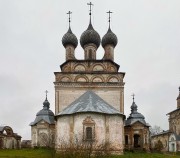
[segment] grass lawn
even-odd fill
[[[0,150],[0,158],[53,158],[53,152],[51,150],[45,149],[22,149],[20,150]],[[180,155],[171,154],[167,154],[149,153],[132,153],[128,152],[121,156],[109,156],[105,158],[180,158]],[[58,158],[62,158],[61,157],[57,155],[56,157]],[[69,155],[68,158],[71,158]],[[73,158],[75,156],[71,157]]]

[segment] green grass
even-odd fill
[[[0,158],[53,158],[53,152],[52,150],[44,149],[22,149],[20,150],[0,150]],[[137,152],[133,153],[129,152],[126,152],[124,155],[120,156],[109,156],[105,158],[180,158],[180,155],[174,154],[169,154],[151,153],[143,153]],[[57,155],[56,157],[59,158],[61,157]],[[70,158],[69,156],[68,158]]]
[[[0,150],[0,158],[50,158],[52,157],[51,154],[50,150],[44,149],[28,149],[14,150],[10,150],[6,149],[8,150]]]

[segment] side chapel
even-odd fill
[[[55,110],[56,126],[55,130],[56,136],[55,148],[58,150],[63,150],[63,144],[69,145],[73,143],[92,143],[93,147],[108,144],[108,149],[111,153],[122,154],[124,146],[123,144],[124,140],[124,121],[125,117],[124,112],[124,80],[125,72],[119,72],[119,65],[114,62],[114,50],[118,41],[117,36],[112,31],[110,25],[110,10],[109,13],[109,27],[106,33],[101,40],[100,36],[93,26],[91,20],[91,7],[92,3],[87,3],[90,7],[90,18],[88,28],[81,34],[80,43],[84,51],[84,59],[79,60],[75,56],[75,50],[78,44],[77,37],[73,34],[69,22],[69,28],[66,34],[62,38],[62,43],[65,48],[66,60],[60,67],[62,71],[58,72],[55,72]],[[97,50],[100,45],[101,44],[104,49],[104,55],[102,59],[96,59]],[[69,17],[71,12],[69,12]]]
[[[180,152],[180,86],[179,88],[179,94],[176,100],[177,100],[177,107],[176,109],[172,111],[167,114],[169,117],[169,130],[165,131],[162,132],[156,135],[153,135],[151,138],[151,147],[154,148],[159,140],[162,143],[163,147],[162,146],[162,151],[176,152]]]
[[[134,100],[134,93],[133,96],[133,102],[131,106],[131,112],[129,116],[125,121],[125,128],[124,126],[125,134],[125,149],[129,150],[136,149],[144,150],[149,151],[150,143],[150,134],[149,129],[150,125],[145,121],[145,117],[140,113],[137,110],[137,106]]]

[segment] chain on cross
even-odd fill
[[[90,6],[90,10],[88,11],[90,11],[89,15],[91,16],[92,6],[93,6],[92,2],[86,4]]]
[[[134,95],[134,93],[130,96],[133,96],[133,103],[134,101],[135,93]]]
[[[47,90],[45,91],[46,95],[46,99],[47,99],[47,95],[48,91]]]
[[[108,12],[105,12],[109,14],[108,22],[110,23],[111,15],[111,13],[114,13],[109,10]]]
[[[70,11],[67,13],[69,17],[69,25],[70,27],[71,17],[72,12]]]

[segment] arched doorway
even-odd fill
[[[140,147],[140,135],[136,134],[134,136],[134,148],[136,148]]]

